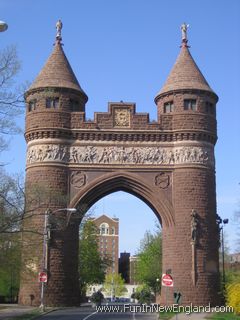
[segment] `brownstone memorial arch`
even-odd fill
[[[23,234],[23,262],[19,303],[39,305],[40,301],[40,285],[38,281],[38,272],[42,270],[42,239],[44,219],[44,211],[49,208],[53,211],[66,207],[74,207],[78,209],[79,219],[71,219],[65,228],[52,230],[47,256],[48,260],[47,270],[49,278],[46,288],[46,301],[48,305],[61,305],[70,306],[79,304],[78,269],[78,230],[83,208],[88,208],[102,197],[115,191],[123,190],[137,196],[150,206],[162,223],[163,243],[163,271],[170,270],[174,281],[174,286],[168,294],[171,303],[173,291],[180,291],[182,295],[182,305],[192,303],[196,305],[219,304],[218,228],[216,222],[216,201],[214,147],[216,140],[216,113],[215,109],[218,97],[210,87],[191,56],[187,42],[186,29],[182,28],[182,41],[180,53],[166,82],[155,98],[158,112],[157,121],[150,122],[148,113],[136,113],[135,103],[115,102],[109,103],[108,111],[95,113],[94,120],[88,121],[85,117],[85,105],[88,99],[78,82],[62,49],[61,40],[61,28],[58,28],[55,46],[46,64],[34,82],[26,93],[26,140],[28,145],[26,174],[27,210],[32,208],[33,189],[37,186],[43,186],[52,194],[59,194],[67,197],[52,198],[50,203],[35,207],[32,215],[25,220],[25,226],[36,232]],[[165,303],[165,288],[162,288],[161,300]],[[59,211],[55,216],[59,220],[65,213]]]

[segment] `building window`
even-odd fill
[[[205,105],[205,109],[206,113],[208,113],[214,115],[215,113],[215,108],[214,104],[207,101]]]
[[[36,105],[37,101],[35,100],[31,100],[30,102],[29,100],[28,107],[28,111],[30,112],[34,110],[36,110]]]
[[[196,100],[194,99],[187,99],[185,100],[184,101],[184,110],[189,110],[196,111]]]
[[[106,223],[102,223],[100,226],[100,234],[102,235],[109,234],[109,225]]]
[[[59,106],[59,98],[47,98],[46,101],[46,108],[58,108]]]
[[[170,113],[174,111],[174,106],[173,101],[169,102],[168,102],[164,104],[164,113]]]
[[[71,111],[75,112],[80,111],[80,108],[79,101],[71,99],[70,100],[70,107]]]
[[[115,233],[115,227],[113,227],[111,228],[112,234],[113,236]]]

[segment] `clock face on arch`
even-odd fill
[[[126,108],[115,108],[114,111],[114,126],[117,127],[130,127],[130,110]]]

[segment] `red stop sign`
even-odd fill
[[[163,274],[162,277],[162,286],[173,287],[173,279],[171,275],[167,274]]]
[[[46,283],[48,279],[47,274],[46,272],[40,272],[39,275],[39,282],[43,282]]]

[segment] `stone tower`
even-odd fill
[[[161,124],[161,129],[166,132],[170,131],[174,133],[173,138],[174,145],[187,147],[189,145],[203,148],[199,156],[206,159],[212,153],[212,165],[207,167],[192,165],[185,165],[176,167],[173,174],[174,186],[173,202],[175,214],[175,222],[176,232],[168,231],[163,234],[166,245],[164,254],[169,255],[166,260],[168,264],[163,267],[163,271],[167,269],[169,265],[174,265],[175,288],[182,292],[183,298],[188,296],[188,303],[201,301],[206,304],[209,300],[213,303],[218,301],[219,283],[218,242],[218,229],[216,223],[216,192],[215,179],[214,146],[217,140],[216,123],[216,105],[218,98],[207,82],[190,53],[186,33],[182,37],[181,49],[178,57],[164,85],[155,98],[158,112],[158,120]],[[183,155],[180,152],[175,154],[175,161]],[[194,151],[189,151],[186,156],[194,157]],[[188,214],[192,209],[192,215]],[[210,151],[208,156],[206,150]],[[185,23],[182,27],[186,27]]]
[[[78,272],[78,229],[83,213],[99,199],[113,192],[121,190],[133,194],[149,205],[161,223],[163,236],[163,273],[170,272],[174,280],[174,288],[169,288],[168,301],[166,301],[166,287],[162,288],[161,303],[173,303],[173,291],[181,291],[183,304],[187,305],[191,302],[196,305],[219,304],[218,228],[216,222],[216,201],[214,147],[217,139],[216,132],[216,105],[218,98],[210,87],[194,61],[189,51],[186,29],[186,25],[182,25],[182,41],[180,54],[165,84],[154,100],[158,109],[158,120],[150,123],[148,113],[137,113],[135,103],[113,102],[109,103],[108,112],[95,113],[93,121],[85,121],[85,105],[88,98],[80,86],[68,62],[61,45],[61,29],[58,22],[58,31],[53,52],[37,78],[26,94],[26,140],[28,145],[26,175],[27,208],[24,229],[32,231],[23,233],[23,264],[21,278],[20,303],[38,305],[40,301],[40,286],[37,273],[43,269],[43,255],[47,261],[48,281],[45,292],[46,304],[51,305],[77,305],[79,301],[78,279],[82,276]],[[44,212],[51,208],[51,230],[47,251],[43,252],[43,242]],[[71,219],[62,208],[77,208],[78,214]]]
[[[84,116],[87,96],[80,86],[65,55],[61,41],[61,30],[57,34],[55,44],[52,52],[45,65],[31,86],[25,94],[26,106],[26,124],[25,137],[29,148],[40,145],[36,154],[30,153],[28,157],[28,163],[35,159],[48,160],[52,159],[52,154],[59,159],[63,160],[66,154],[65,140],[70,138],[69,134],[71,129],[71,116],[77,113],[80,118]],[[33,304],[40,305],[40,285],[37,278],[37,273],[43,270],[43,235],[44,213],[48,207],[53,211],[67,207],[68,183],[68,167],[60,165],[50,166],[43,163],[40,165],[27,167],[26,174],[26,189],[28,201],[27,215],[34,215],[29,219],[25,219],[25,229],[29,227],[40,234],[25,235],[26,244],[23,249],[23,259],[22,282],[19,299],[21,304],[29,304],[31,299]],[[78,224],[66,228],[57,227],[61,232],[57,230],[52,232],[55,240],[51,239],[51,253],[48,251],[48,269],[53,266],[54,272],[49,273],[49,282],[46,288],[47,304],[52,305],[77,305],[79,300],[78,275],[77,271],[78,257]],[[58,292],[68,282],[69,288],[60,294],[57,299],[51,300],[52,295],[48,296],[48,292]],[[60,141],[60,146],[56,148],[51,141]],[[43,145],[44,141],[50,142],[49,150]],[[58,211],[56,219],[60,219],[64,212]],[[69,241],[73,241],[72,245],[68,248],[63,247]],[[43,154],[49,151],[49,156]],[[32,199],[38,200],[37,204]],[[70,268],[74,272],[69,272]]]

